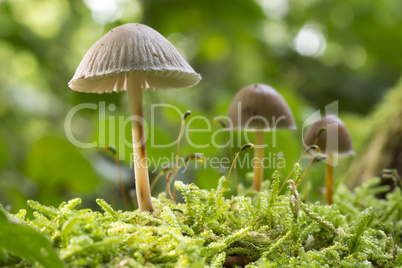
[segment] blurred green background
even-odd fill
[[[0,202],[14,212],[26,207],[26,199],[34,199],[48,205],[56,205],[72,197],[83,197],[84,207],[93,205],[97,196],[115,204],[116,208],[123,208],[119,188],[117,170],[112,154],[101,146],[89,149],[77,148],[67,140],[64,126],[67,113],[75,106],[82,103],[104,104],[106,108],[105,117],[99,117],[99,110],[85,109],[76,114],[70,129],[76,138],[84,142],[98,142],[101,137],[106,137],[106,144],[122,148],[127,157],[120,163],[127,192],[132,192],[134,181],[129,159],[131,149],[118,143],[120,134],[131,141],[130,126],[119,131],[116,118],[129,116],[128,97],[126,93],[97,95],[73,92],[67,85],[80,61],[91,45],[112,28],[125,23],[140,22],[157,30],[176,46],[194,69],[203,76],[203,80],[194,88],[165,91],[144,91],[144,120],[151,120],[151,104],[171,104],[183,111],[192,110],[191,129],[207,129],[207,122],[195,116],[204,116],[212,122],[211,131],[200,133],[187,133],[195,144],[210,144],[212,132],[221,128],[211,120],[216,116],[225,115],[231,100],[238,90],[252,83],[266,83],[277,89],[289,103],[299,127],[298,131],[281,131],[276,134],[277,146],[266,151],[276,158],[281,151],[287,166],[280,173],[286,175],[302,151],[301,134],[303,121],[313,112],[334,101],[339,101],[340,116],[350,128],[357,148],[366,128],[362,120],[382,98],[387,89],[396,84],[400,77],[402,53],[402,2],[398,0],[369,1],[365,0],[343,0],[331,1],[309,0],[73,0],[0,0]],[[154,138],[157,143],[168,143],[177,139],[180,126],[180,114],[169,108],[157,108],[155,117]],[[207,188],[216,187],[219,176],[227,174],[228,169],[195,167],[194,162],[187,171],[179,174],[179,179]],[[181,145],[181,157],[193,153],[203,153],[205,157],[229,157],[230,148],[195,148],[184,139]],[[155,160],[165,156],[174,161],[176,146],[160,149],[152,148],[148,140],[147,155]],[[323,164],[312,169],[311,178],[316,188],[323,187],[322,172]],[[245,177],[246,169],[238,169],[240,180],[247,185],[251,184]],[[150,166],[151,180],[161,171],[160,167]],[[158,184],[153,195],[164,189],[166,182],[163,178]],[[221,133],[214,137],[223,144],[226,137]],[[273,168],[265,170],[265,180],[271,176]],[[266,139],[269,145],[274,134],[267,132]],[[114,134],[109,131],[111,125],[117,128]],[[240,158],[253,152],[245,151]],[[235,144],[234,152],[242,144]],[[229,185],[233,189],[234,176]],[[108,109],[112,103],[117,109]]]

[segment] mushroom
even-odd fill
[[[140,211],[147,211],[152,212],[154,209],[152,204],[149,183],[143,123],[142,89],[166,89],[190,87],[198,83],[202,77],[191,68],[191,67],[170,42],[155,30],[145,25],[135,23],[131,23],[114,28],[97,41],[88,51],[79,65],[69,85],[71,89],[81,92],[102,93],[119,92],[124,90],[128,91],[131,115],[136,189],[137,197]]]
[[[333,186],[333,175],[334,159],[345,157],[350,155],[354,155],[354,152],[352,148],[352,140],[349,131],[341,119],[334,115],[326,115],[311,125],[306,132],[303,138],[306,148],[312,145],[317,145],[322,153],[325,153],[328,157],[326,160],[326,200],[328,204],[332,204]],[[311,149],[308,154],[305,155],[308,157],[315,157],[318,153]]]
[[[278,129],[296,129],[293,115],[285,99],[274,89],[268,85],[264,84],[253,84],[241,89],[234,98],[228,110],[228,130],[242,130],[255,132],[254,176],[253,183],[253,189],[257,191],[261,190],[261,186],[263,175],[263,170],[262,165],[263,163],[265,143],[264,138],[264,132],[275,131]]]

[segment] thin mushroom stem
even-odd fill
[[[140,211],[146,211],[153,212],[154,210],[151,199],[147,161],[144,131],[143,126],[144,126],[143,113],[142,96],[141,77],[139,72],[129,72],[126,82],[127,82],[127,90],[129,94],[129,97],[131,116],[133,144],[134,162],[134,167],[136,190],[137,198]]]
[[[332,198],[333,192],[333,164],[332,166],[333,154],[331,153],[327,153],[328,157],[326,167],[326,200],[329,205],[333,204]]]
[[[254,164],[254,172],[253,189],[260,192],[263,175],[263,169],[262,164],[263,166],[264,150],[264,132],[262,131],[256,131],[255,134],[255,143]]]

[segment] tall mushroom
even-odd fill
[[[263,163],[265,143],[264,138],[264,132],[271,131],[276,131],[276,129],[296,129],[293,115],[285,99],[273,88],[265,84],[252,84],[240,90],[233,99],[228,111],[228,129],[241,131],[242,130],[255,132],[255,141],[254,170],[253,189],[257,191],[261,190],[261,186],[263,175],[263,170],[262,165]]]
[[[352,140],[349,131],[341,119],[334,115],[327,115],[314,123],[308,128],[303,138],[306,148],[312,145],[316,145],[320,148],[321,152],[326,154],[329,157],[326,161],[326,200],[328,204],[332,204],[333,186],[333,173],[334,159],[354,155],[354,152],[352,148]],[[309,152],[310,156],[315,157],[315,152],[311,150]]]
[[[128,91],[131,115],[136,189],[138,202],[140,211],[147,211],[152,212],[154,209],[152,204],[149,183],[143,123],[142,89],[166,89],[190,87],[198,83],[202,77],[191,68],[191,67],[170,42],[155,30],[145,25],[135,23],[131,23],[114,28],[97,41],[88,51],[79,65],[69,85],[71,89],[81,92],[102,93],[119,92],[124,90]]]

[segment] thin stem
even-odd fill
[[[255,146],[256,144],[254,155],[254,172],[253,189],[260,192],[263,175],[263,167],[262,167],[264,155],[264,132],[262,131],[256,131],[255,134]]]
[[[169,195],[171,198],[173,202],[175,202],[174,199],[174,195],[173,197],[170,189],[170,177],[172,173],[172,171],[169,171],[166,176],[167,186]]]
[[[250,144],[246,144],[241,147],[239,151],[234,158],[234,161],[233,159],[232,164],[229,170],[229,172],[224,186],[221,192],[222,195],[227,185],[230,175],[231,172],[234,166],[236,160],[240,153],[244,150],[249,149],[247,148],[251,148],[255,149],[255,148],[254,144],[248,143]]]
[[[233,168],[235,176],[235,185],[236,189],[235,190],[237,196],[238,194],[238,187],[239,181],[237,172],[236,167],[235,165]],[[233,161],[235,155],[233,149],[230,143],[229,146],[229,152],[231,161]],[[225,132],[225,137],[226,141],[230,142],[230,136],[229,138],[228,132]]]
[[[312,161],[311,161],[309,166],[308,167],[302,175],[298,184],[297,185],[297,189],[302,183],[304,178],[308,173],[310,170],[312,166],[315,162],[315,161],[313,158]]]
[[[314,145],[310,146],[309,146],[301,155],[297,162],[298,163],[300,163],[301,159],[310,151],[313,150],[317,152],[321,152],[318,146]],[[284,186],[290,177],[293,173],[295,169],[294,170],[294,165],[291,171],[288,175],[278,192],[278,195],[281,192]],[[315,162],[315,159],[313,159],[313,161],[310,165],[308,169],[312,167],[313,162]]]
[[[152,192],[160,178],[167,172],[172,169],[174,169],[174,167],[168,167],[164,169],[160,172],[159,173],[155,178],[151,184],[150,188],[151,192]]]
[[[228,176],[226,180],[225,184],[221,192],[222,195],[227,185],[230,175],[230,174],[235,162],[241,151],[241,149],[236,155],[229,170]]]
[[[326,200],[329,205],[333,204],[332,198],[333,192],[333,167],[332,163],[333,155],[332,153],[328,153],[326,154],[330,157],[327,159],[326,170]]]
[[[286,178],[283,183],[277,194],[279,195],[279,194],[282,190],[285,185],[289,179],[290,177],[293,173],[295,169],[293,165],[293,167],[291,171]],[[301,160],[306,153],[306,151],[304,151],[299,158],[297,162],[298,163],[300,163]]]
[[[174,182],[176,182],[178,174],[178,166],[179,158],[180,146],[180,142],[182,137],[183,127],[186,119],[187,118],[183,117],[181,123],[179,134],[177,145],[176,163],[176,167],[175,174]],[[174,200],[176,189],[177,188],[174,188],[172,200],[173,198],[173,202]]]
[[[148,170],[146,154],[146,150],[144,132],[143,125],[144,127],[142,98],[141,77],[139,72],[129,72],[126,79],[130,105],[132,129],[133,144],[134,162],[134,166],[136,189],[137,198],[140,211],[146,211],[153,212],[154,210],[152,203],[150,190]]]

